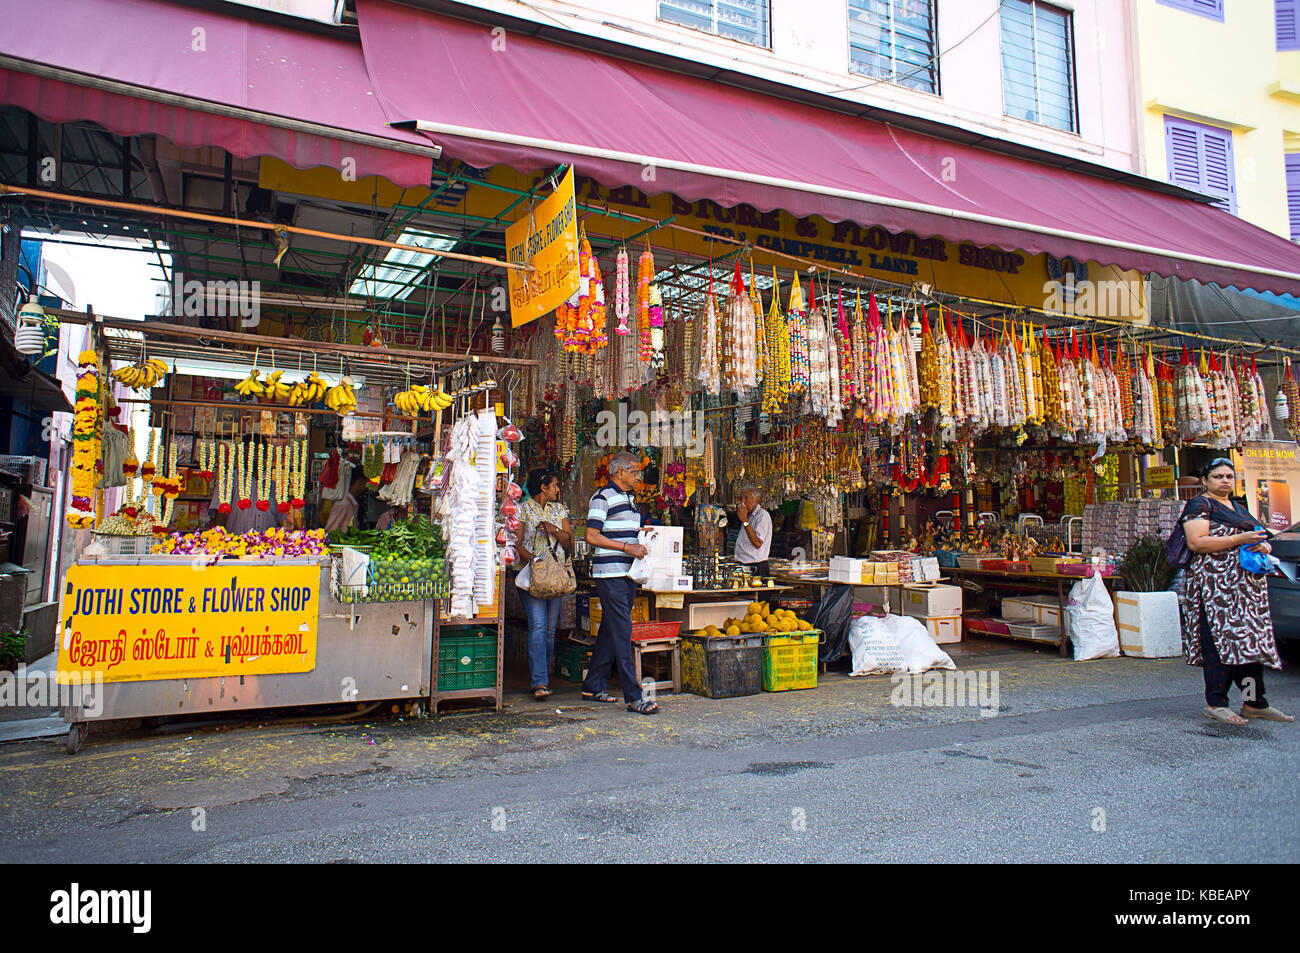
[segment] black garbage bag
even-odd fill
[[[844,584],[834,584],[826,588],[811,613],[810,622],[824,633],[819,658],[822,663],[832,663],[849,652],[848,644],[854,597],[854,587]]]

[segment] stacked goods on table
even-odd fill
[[[1184,501],[1170,498],[1145,500],[1122,503],[1109,503],[1089,504],[1085,507],[1082,536],[1083,552],[1090,553],[1097,547],[1111,553],[1124,552],[1144,535],[1153,534],[1166,539],[1175,526],[1184,506]]]
[[[363,585],[359,578],[354,584],[338,586],[338,600],[345,603],[365,603],[419,600],[445,597],[449,592],[448,577],[441,527],[417,516],[410,520],[394,521],[388,529],[365,531],[356,530],[336,531],[329,536],[332,545],[368,554],[368,562]]]
[[[1008,630],[1006,634],[1037,641],[1055,642],[1060,638],[1062,630],[1062,614],[1057,598],[1047,595],[1032,595],[1003,599],[1001,604],[1002,622]]]
[[[862,559],[846,557],[832,557],[828,575],[829,581],[852,585],[880,586],[905,584],[917,581],[933,581],[939,578],[939,565],[936,557],[917,557],[914,553],[899,551],[886,553],[872,553],[872,559]]]

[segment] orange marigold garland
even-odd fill
[[[650,287],[655,273],[654,259],[651,250],[648,248],[640,257],[638,267],[637,300],[637,324],[639,336],[639,344],[638,357],[641,362],[649,362],[652,356]]]
[[[69,525],[78,529],[88,529],[94,527],[94,505],[93,500],[100,449],[101,424],[99,417],[99,369],[97,356],[93,350],[86,350],[79,355],[73,430],[72,492],[71,509],[66,518]]]

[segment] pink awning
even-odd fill
[[[0,0],[0,103],[19,106],[53,122],[93,121],[120,135],[156,133],[184,148],[219,146],[241,157],[273,155],[301,169],[325,165],[361,176],[381,175],[402,186],[428,186],[435,151],[423,136],[390,128],[373,94],[359,45],[346,35],[329,35],[327,28],[303,29],[251,20],[255,10],[227,14],[153,0]]]
[[[1043,252],[1220,284],[1292,293],[1300,289],[1300,247],[1219,209],[1189,199],[961,145],[901,129],[518,34],[493,34],[489,27],[380,0],[356,0],[362,43],[372,83],[391,121],[413,122],[450,155],[480,167],[501,163],[529,172],[567,161],[601,182],[768,210],[781,208],[797,216],[811,215],[1037,254]]]

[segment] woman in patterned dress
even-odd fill
[[[574,544],[567,508],[559,501],[561,491],[559,475],[556,471],[538,468],[532,471],[527,479],[528,499],[521,505],[519,518],[522,525],[517,548],[522,565],[527,565],[540,547],[553,546],[556,541],[562,546],[561,558],[568,559]],[[552,694],[548,684],[554,653],[555,633],[563,597],[544,599],[534,597],[520,586],[520,595],[528,622],[528,651],[531,683],[535,699],[540,701]]]
[[[1188,664],[1202,666],[1205,684],[1206,716],[1232,725],[1244,725],[1250,717],[1291,723],[1295,719],[1268,705],[1264,691],[1263,666],[1281,669],[1270,616],[1266,576],[1242,569],[1236,550],[1245,545],[1257,552],[1271,552],[1264,531],[1241,532],[1218,517],[1231,515],[1226,510],[1252,521],[1248,511],[1230,498],[1236,479],[1234,465],[1225,457],[1214,460],[1202,474],[1206,492],[1188,502],[1180,518],[1192,556],[1186,572],[1182,617],[1182,637]],[[1228,690],[1234,681],[1241,688],[1243,703],[1240,716],[1228,707]]]

